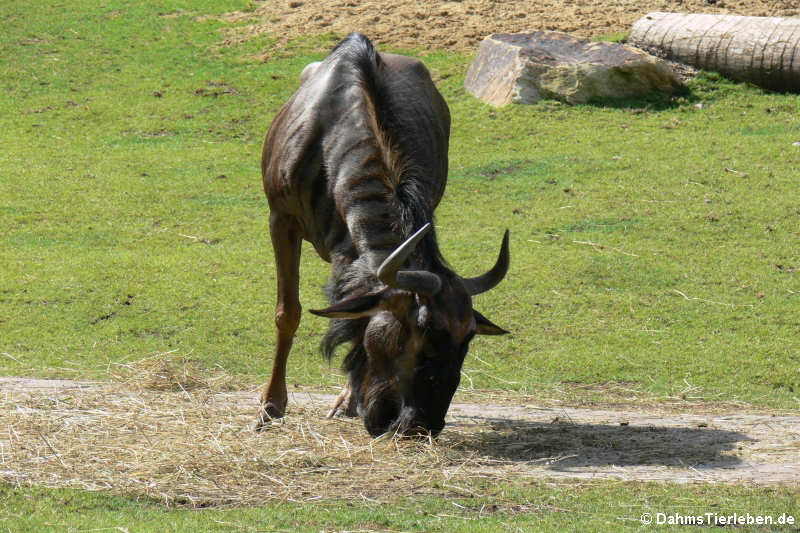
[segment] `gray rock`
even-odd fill
[[[584,103],[594,99],[609,99],[633,97],[657,91],[672,93],[682,84],[667,62],[638,49],[620,44],[582,40],[561,32],[545,31],[534,31],[527,33],[503,33],[493,34],[484,39],[466,77],[465,86],[468,92],[494,106],[501,106],[511,103],[533,103],[542,99],[556,99],[571,103]]]

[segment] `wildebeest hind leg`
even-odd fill
[[[286,365],[295,332],[300,322],[301,308],[299,300],[299,269],[302,235],[299,225],[294,217],[274,212],[270,216],[270,232],[276,261],[278,296],[275,312],[275,319],[277,339],[272,372],[269,383],[264,387],[260,400],[260,407],[256,429],[261,429],[272,420],[284,416],[287,400],[286,377]]]

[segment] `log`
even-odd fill
[[[691,65],[701,69],[718,72],[737,81],[747,81],[764,88],[779,91],[800,92],[800,18],[762,17],[704,14],[686,14],[655,12],[645,15],[634,24],[627,42],[663,57]]]

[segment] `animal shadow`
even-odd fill
[[[731,468],[742,462],[733,451],[740,447],[736,443],[752,440],[745,433],[702,427],[639,426],[635,425],[578,423],[556,420],[550,423],[524,420],[470,417],[471,422],[458,420],[450,424],[457,434],[468,428],[478,430],[469,437],[454,443],[454,447],[497,459],[519,462],[529,462],[543,464],[554,470],[564,470],[575,467],[655,465],[674,467],[699,467]]]

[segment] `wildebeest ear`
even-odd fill
[[[353,319],[371,316],[379,312],[381,309],[380,305],[386,291],[380,291],[378,292],[343,300],[327,308],[319,310],[310,310],[311,313],[321,317],[344,319]]]
[[[473,309],[473,313],[476,323],[476,333],[483,335],[501,335],[510,333],[493,323],[479,312]]]

